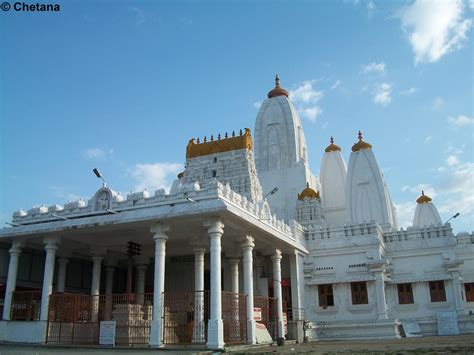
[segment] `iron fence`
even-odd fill
[[[106,320],[116,320],[116,335],[115,340],[117,345],[126,345],[149,344],[152,315],[152,294],[133,294],[89,295],[62,293],[50,295],[50,307],[48,317],[47,343],[78,344],[87,344],[94,345],[99,343],[100,322]]]
[[[41,305],[41,300],[42,292],[38,290],[33,291],[14,291],[12,297],[12,303],[10,313],[10,320],[16,320],[35,321],[40,319]]]
[[[246,307],[247,295],[244,294],[222,291],[222,314],[224,329],[224,342],[227,344],[239,344],[247,342],[247,320]]]
[[[205,344],[207,341],[207,325],[209,318],[209,291],[184,291],[182,292],[164,292],[163,297],[163,344]]]

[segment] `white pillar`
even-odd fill
[[[230,270],[231,288],[231,292],[235,293],[239,293],[239,264],[240,260],[238,259],[229,259],[228,261],[230,266]]]
[[[137,266],[136,264],[137,274],[137,304],[138,304],[142,305],[144,301],[145,285],[145,277],[147,268],[147,264],[138,264]]]
[[[256,344],[256,333],[255,326],[256,326],[253,314],[254,302],[253,275],[253,256],[252,254],[254,246],[253,240],[255,240],[250,236],[246,236],[243,245],[242,243],[243,259],[243,272],[244,292],[247,296],[246,304],[247,308],[246,312],[247,316],[247,342],[250,344]]]
[[[211,279],[210,302],[210,318],[208,324],[208,336],[207,347],[211,349],[222,349],[224,346],[224,341],[222,313],[222,296],[221,273],[221,239],[223,232],[224,224],[218,220],[212,220],[205,225],[209,227],[208,232],[210,239],[210,257]]]
[[[92,303],[92,316],[91,318],[93,322],[98,320],[100,289],[101,267],[101,262],[102,264],[103,257],[96,255],[92,257],[93,263],[92,271],[91,294],[93,296]]]
[[[454,295],[455,302],[456,308],[456,312],[460,315],[464,314],[464,304],[463,300],[461,283],[460,281],[461,277],[459,271],[458,272],[457,270],[452,272],[452,279]]]
[[[92,257],[93,262],[92,273],[91,291],[91,295],[99,295],[100,293],[100,287],[101,269],[101,265],[103,258],[104,257],[98,256],[97,255]]]
[[[114,279],[115,265],[111,265],[110,263],[106,265],[106,279],[105,300],[105,320],[111,320],[112,318],[112,303],[113,283]]]
[[[107,265],[106,268],[106,285],[105,294],[110,295],[113,293],[113,286],[114,278],[115,266],[113,265]]]
[[[15,291],[16,285],[19,257],[21,253],[22,243],[18,241],[13,241],[11,247],[9,251],[10,255],[8,270],[7,282],[6,286],[4,303],[3,316],[3,320],[11,320],[11,308],[13,293]]]
[[[40,320],[45,321],[48,319],[49,309],[49,302],[52,291],[53,278],[54,274],[55,258],[56,250],[58,249],[57,238],[47,238],[44,240],[45,244],[46,256],[44,270],[44,276],[43,281],[42,294]]]
[[[305,287],[303,274],[303,256],[296,250],[293,254],[290,255],[290,262],[291,284],[292,315],[294,321],[304,320],[304,287]]]
[[[282,257],[281,255],[281,251],[277,249],[271,257],[273,264],[273,278],[274,292],[274,296],[277,300],[276,299],[277,313],[277,338],[285,338],[284,333],[283,315],[282,300],[281,275],[281,261]]]
[[[194,312],[194,323],[193,336],[192,343],[205,343],[205,333],[204,310],[205,303],[204,298],[204,262],[205,248],[194,248],[195,261],[195,265],[194,269],[195,273],[195,289]]]
[[[157,224],[151,227],[151,232],[154,233],[153,238],[155,242],[155,256],[154,283],[153,306],[153,318],[151,327],[150,346],[155,347],[161,347],[163,344],[163,326],[162,322],[163,310],[163,297],[165,277],[166,242],[168,238],[167,232],[169,231],[169,226],[158,222]]]
[[[379,271],[374,273],[375,277],[375,287],[377,302],[377,311],[378,315],[377,318],[380,319],[388,319],[387,311],[387,307],[385,293],[385,286],[383,274],[383,271]]]
[[[68,258],[64,257],[60,257],[58,261],[58,267],[57,288],[57,292],[59,293],[63,293],[65,289],[66,276],[67,272],[67,265],[69,261]]]

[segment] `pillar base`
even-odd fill
[[[255,344],[257,343],[256,338],[256,321],[254,320],[248,320],[247,323],[247,343],[250,344]]]
[[[285,337],[284,328],[284,323],[282,319],[281,321],[277,321],[278,326],[277,341],[279,338],[283,338],[284,341]]]
[[[149,343],[150,347],[154,348],[158,348],[163,347],[162,336],[162,324],[161,320],[157,320],[159,321],[152,321],[151,324],[150,341]]]
[[[208,340],[206,344],[207,348],[215,350],[219,349],[223,349],[225,344],[224,341],[224,330],[222,318],[217,320],[208,320]]]
[[[388,316],[386,312],[381,312],[383,313],[378,313],[377,319],[380,320],[384,320],[388,319]]]

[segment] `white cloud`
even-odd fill
[[[341,81],[339,80],[338,80],[332,85],[331,90],[333,90],[337,88],[341,85]]]
[[[474,0],[469,0],[469,6],[471,10],[474,10]]]
[[[463,115],[460,115],[456,117],[448,117],[448,121],[452,126],[458,128],[456,127],[468,126],[472,124],[474,120],[471,118],[467,116]]]
[[[457,165],[460,163],[459,158],[455,155],[451,155],[447,158],[446,162],[448,166],[452,166]]]
[[[144,11],[136,7],[131,7],[131,9],[134,14],[135,18],[135,22],[136,26],[138,26],[142,25],[145,21],[145,15]]]
[[[373,1],[371,0],[367,3],[367,10],[370,17],[376,9],[376,7]]]
[[[378,104],[380,104],[384,106],[388,105],[391,101],[391,85],[387,84],[388,83],[384,83],[380,85],[379,85],[376,90],[374,96],[374,102]]]
[[[461,0],[418,0],[411,4],[401,9],[398,14],[401,21],[402,28],[407,35],[415,56],[415,63],[426,62],[435,62],[448,53],[461,47],[467,38],[468,31],[472,24],[472,20],[464,17],[464,2]]]
[[[370,63],[362,66],[362,72],[367,74],[370,73],[385,73],[385,68],[386,66],[384,62],[376,63],[377,62],[372,62]]]
[[[306,118],[311,121],[315,121],[323,112],[321,108],[317,103],[321,100],[324,95],[324,92],[315,88],[315,80],[306,80],[301,83],[297,88],[289,92],[290,97],[298,112],[302,117]]]
[[[76,201],[80,199],[80,198],[81,197],[76,194],[70,192],[66,187],[62,186],[49,186],[49,189],[52,195],[53,196],[63,201],[63,202],[72,201]]]
[[[438,96],[433,100],[432,107],[434,110],[438,110],[439,109],[444,105],[444,99]]]
[[[257,110],[260,109],[260,108],[262,104],[262,102],[258,101],[256,102],[254,102],[253,105]]]
[[[162,188],[168,191],[178,172],[183,169],[183,165],[179,163],[155,163],[153,164],[136,164],[130,173],[130,174],[135,181],[135,190],[141,191],[147,188],[151,191]]]
[[[406,96],[415,94],[415,93],[419,91],[419,89],[417,88],[412,87],[408,89],[400,92],[401,95],[406,95]]]
[[[84,158],[94,160],[103,160],[109,156],[113,154],[114,150],[112,149],[105,150],[101,148],[95,147],[91,148],[90,148],[83,150],[82,154]]]
[[[425,139],[425,143],[429,143],[432,139],[432,136],[427,136]]]
[[[296,89],[289,92],[292,101],[295,102],[310,103],[314,103],[320,100],[323,96],[323,90],[316,90],[313,86],[315,81],[313,80],[304,81],[300,86],[299,85]]]
[[[464,219],[466,225],[470,225],[471,229],[474,219],[474,189],[474,163],[470,162],[462,162],[457,155],[449,155],[446,160],[446,165],[438,169],[439,175],[436,177],[439,182],[434,186],[427,184],[422,184],[415,186],[404,186],[401,191],[413,193],[413,200],[406,203],[402,203],[396,206],[400,224],[405,227],[412,224],[413,213],[416,206],[414,199],[424,190],[426,194],[432,198],[440,213],[448,217],[452,216],[457,212],[461,213],[461,219]]]
[[[413,223],[413,219],[416,206],[416,203],[415,203],[411,201],[410,202],[400,203],[401,204],[394,203],[398,220],[401,227],[406,228],[412,225]]]
[[[318,106],[313,106],[315,107],[302,108],[298,110],[298,111],[301,116],[306,118],[310,120],[310,121],[314,121],[316,120],[318,116],[322,114],[322,109]]]

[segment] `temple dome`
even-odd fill
[[[319,199],[320,197],[320,196],[319,192],[316,191],[309,187],[309,182],[308,184],[307,182],[306,187],[301,193],[302,194],[298,194],[298,198],[299,200],[303,200],[304,198]]]
[[[354,152],[359,151],[362,149],[371,149],[372,147],[372,145],[368,143],[363,141],[362,132],[360,131],[359,130],[358,135],[359,142],[353,145],[352,150]]]
[[[432,201],[432,200],[429,196],[425,195],[424,191],[422,189],[422,193],[421,196],[415,201],[419,204],[428,203]]]
[[[340,151],[341,151],[341,148],[335,144],[334,145],[334,140],[332,136],[331,136],[330,140],[330,144],[327,148],[326,146],[325,152]]]
[[[275,88],[268,92],[267,96],[269,97],[267,98],[271,98],[279,96],[286,96],[288,99],[289,95],[288,91],[280,87],[280,79],[278,73],[275,78]]]

